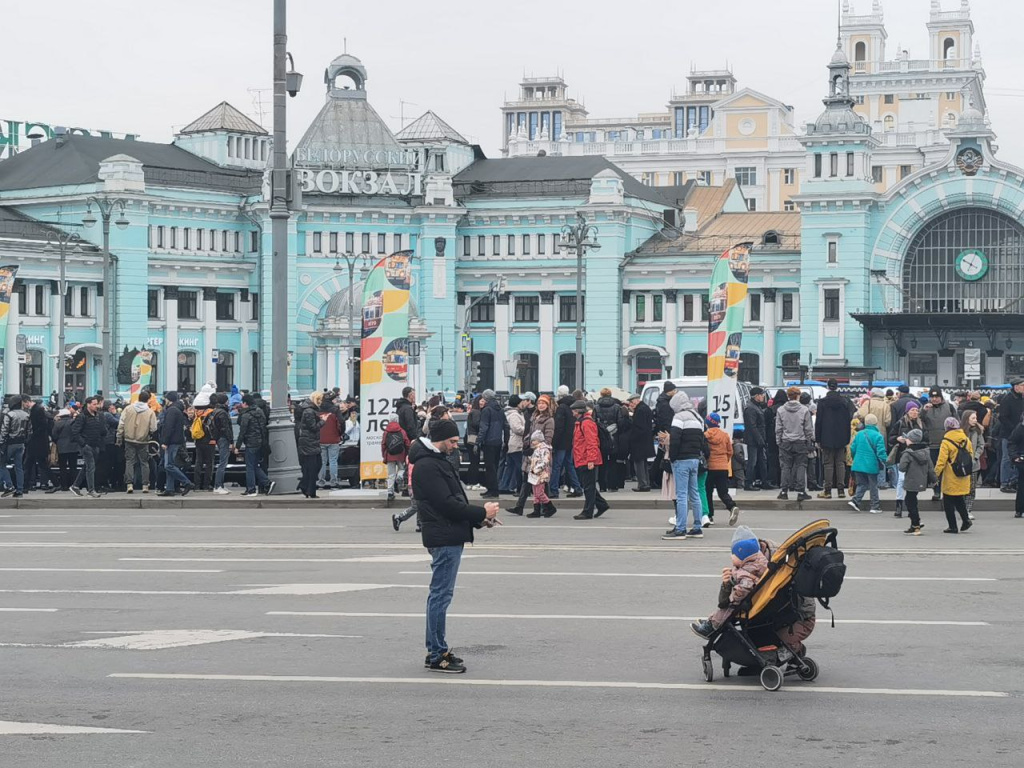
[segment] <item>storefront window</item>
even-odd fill
[[[21,383],[20,388],[22,393],[33,396],[42,396],[42,375],[43,371],[42,366],[43,361],[42,352],[38,350],[29,350],[25,356],[25,362],[21,367]]]
[[[182,392],[192,392],[196,391],[196,353],[192,352],[180,352],[177,359],[178,366],[177,387],[177,391]]]

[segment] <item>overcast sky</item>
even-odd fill
[[[836,3],[831,0],[732,0],[713,2],[687,0],[637,5],[620,1],[458,0],[424,3],[417,0],[291,0],[289,11],[289,48],[306,79],[301,95],[288,101],[290,142],[296,141],[322,105],[325,93],[322,78],[326,65],[347,46],[367,66],[369,101],[394,129],[401,128],[402,99],[407,121],[430,108],[494,158],[501,140],[499,108],[505,97],[517,94],[520,76],[563,72],[573,97],[584,99],[592,117],[616,117],[663,109],[674,86],[682,90],[689,69],[731,66],[741,86],[754,88],[794,106],[800,126],[822,110],[827,64],[835,45]],[[272,24],[272,0],[176,0],[169,2],[49,0],[38,3],[4,3],[0,35],[0,120],[29,120],[141,134],[148,141],[169,141],[173,132],[223,99],[256,117],[255,90],[263,89],[263,125],[270,127]],[[1020,31],[1024,26],[1024,4],[1016,0],[972,0],[973,17],[986,68],[988,106],[1004,160],[1024,167],[1024,87],[1017,80],[1024,68]],[[914,58],[928,58],[928,0],[884,1],[890,59],[903,47]],[[872,0],[853,0],[857,12],[869,11]],[[961,0],[943,0],[944,10],[958,8]]]

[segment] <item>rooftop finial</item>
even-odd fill
[[[347,54],[347,37],[343,37],[343,54]]]

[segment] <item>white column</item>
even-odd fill
[[[236,363],[235,368],[237,381],[241,390],[249,390],[252,388],[251,373],[252,366],[249,339],[249,332],[247,323],[244,320],[241,324],[239,348],[236,354]],[[243,305],[243,310],[248,312],[248,305]]]
[[[540,327],[539,370],[538,384],[541,390],[548,389],[552,391],[556,391],[558,383],[554,381],[555,377],[554,370],[554,294],[542,292],[539,317]]]
[[[59,344],[59,319],[61,308],[61,299],[58,288],[50,293],[50,332],[49,355],[54,355],[54,357],[47,356],[45,361],[46,371],[44,375],[44,395],[51,391],[55,390],[59,393],[63,392],[63,366]],[[49,382],[49,389],[45,388]]]
[[[762,295],[763,345],[760,370],[761,383],[767,384],[779,380],[776,365],[776,333],[777,329],[776,314],[776,289],[763,289]]]
[[[6,392],[19,392],[21,388],[20,367],[16,350],[17,337],[20,331],[20,319],[16,295],[11,297],[9,308],[4,365],[4,388]]]
[[[673,377],[681,374],[678,356],[678,291],[668,289],[665,293],[665,348],[667,352],[667,359],[664,364],[672,367]]]
[[[162,386],[158,383],[153,383],[159,387],[159,392],[165,392],[176,388],[179,346],[178,348],[179,337],[177,307],[177,290],[169,291],[165,288],[164,295],[164,315],[166,319],[165,344],[165,350],[166,358],[160,368],[163,374]],[[173,298],[167,295],[171,294]]]
[[[631,292],[628,290],[622,290],[621,318],[621,345],[620,349],[621,365],[621,384],[624,389],[631,390],[634,384],[631,379],[631,374],[629,358],[626,352],[630,345],[631,338],[630,329],[630,296]]]
[[[315,347],[316,365],[316,369],[314,385],[316,389],[321,389],[328,385],[330,378],[328,372],[328,350],[326,346]]]
[[[782,209],[780,197],[781,197],[781,169],[768,169],[769,183],[766,190],[765,210],[774,211]]]
[[[503,296],[499,296],[495,308],[495,347],[494,370],[495,385],[500,389],[508,388],[508,380],[504,377],[503,362],[510,359],[509,342],[511,298],[508,293]],[[504,382],[504,386],[498,386],[498,382]]]
[[[197,362],[196,386],[198,390],[207,381],[216,381],[216,365],[212,362],[213,352],[217,345],[216,312],[216,289],[203,289],[202,295],[203,307],[204,335],[203,352],[204,360],[201,365]]]

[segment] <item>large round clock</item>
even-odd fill
[[[961,279],[968,281],[976,281],[981,279],[986,275],[989,268],[989,261],[987,257],[981,250],[975,249],[970,249],[962,252],[956,257],[955,264],[956,272]]]

